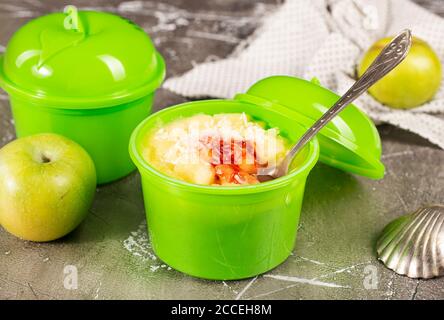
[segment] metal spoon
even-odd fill
[[[328,123],[339,113],[369,88],[383,77],[403,61],[407,54],[411,46],[412,38],[411,31],[407,29],[397,36],[383,49],[366,71],[342,97],[319,119],[315,123],[312,127],[308,129],[295,145],[290,150],[280,165],[273,167],[259,169],[258,176],[259,181],[263,182],[283,176],[287,174],[291,163],[293,159],[304,146]]]

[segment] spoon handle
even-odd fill
[[[293,146],[284,160],[284,174],[287,173],[289,164],[298,151],[304,147],[322,128],[347,106],[350,104],[359,96],[398,65],[406,56],[411,46],[412,36],[410,30],[405,30],[393,39],[381,52],[365,72],[343,96],[319,119],[315,122],[313,126],[307,130],[299,140],[297,144]]]

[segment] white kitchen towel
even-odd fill
[[[231,97],[236,93],[245,91],[259,79],[273,75],[291,75],[310,79],[316,76],[323,85],[339,93],[344,93],[354,81],[356,66],[363,54],[373,42],[384,36],[394,35],[406,28],[411,29],[414,35],[426,40],[434,49],[444,63],[444,20],[408,0],[288,0],[265,19],[261,27],[226,59],[201,64],[181,76],[168,79],[163,87],[186,97]],[[389,123],[418,134],[444,149],[444,120],[440,118],[440,114],[444,114],[444,85],[432,101],[412,110],[393,110],[381,104],[366,93],[354,103],[366,112],[377,123]]]

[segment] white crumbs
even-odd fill
[[[146,224],[144,220],[138,227],[135,231],[131,232],[128,238],[123,242],[123,246],[135,257],[139,258],[143,263],[149,262],[153,263],[149,267],[150,272],[155,272],[161,269],[171,270],[171,268],[165,264],[161,263],[154,253],[148,236]]]
[[[158,259],[153,252],[148,236],[147,231],[147,227],[145,222],[143,222],[139,225],[138,229],[130,233],[130,235],[123,243],[124,247],[134,256],[141,258],[144,261],[154,261]]]

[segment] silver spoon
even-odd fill
[[[280,165],[273,167],[260,169],[258,173],[258,179],[262,182],[278,178],[287,174],[291,163],[293,159],[304,146],[328,123],[339,113],[369,88],[397,66],[406,56],[411,46],[412,38],[411,31],[407,29],[393,39],[380,53],[366,71],[340,99],[319,119],[315,123],[312,127],[308,129],[295,145],[290,150]]]

